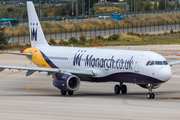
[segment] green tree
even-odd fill
[[[24,10],[22,14],[22,18],[28,18],[27,11],[28,10]]]
[[[138,11],[142,11],[143,9],[143,4],[142,0],[140,0],[136,2],[136,10]]]
[[[128,0],[127,3],[129,6],[129,12],[131,12],[131,1],[132,1],[132,12],[134,12],[134,0],[130,0]],[[137,1],[136,0],[136,2],[137,2]]]
[[[110,41],[116,41],[121,37],[117,34],[114,34],[108,37],[109,42]]]
[[[180,8],[179,0],[177,0],[177,8]]]
[[[165,10],[165,0],[159,0],[159,10]],[[168,9],[170,5],[168,0],[166,0],[166,9]]]
[[[6,38],[5,35],[5,27],[0,27],[0,45],[3,44],[7,44]]]
[[[86,42],[86,38],[83,33],[82,35],[81,33],[79,40],[82,42]]]
[[[79,42],[77,41],[79,40],[74,37],[72,37],[67,41],[71,44]]]
[[[7,10],[9,12],[13,12],[14,10],[14,8],[12,7],[8,7]]]
[[[44,12],[43,15],[43,17],[48,17],[48,13],[46,12]]]
[[[55,45],[56,43],[57,42],[53,39],[55,38],[50,38],[49,43],[49,45]]]
[[[171,3],[173,4],[170,4],[170,9],[175,9],[175,3]]]
[[[134,1],[135,1],[135,11],[142,11],[143,9],[143,7],[145,3],[142,2],[145,0],[131,0],[127,0],[127,4],[129,5],[129,10],[131,13],[131,1],[132,1],[132,12],[134,12]]]
[[[89,14],[89,0],[85,0],[85,9]],[[90,9],[93,8],[94,4],[98,1],[94,0],[90,0]],[[91,11],[90,10],[90,12],[91,12]]]
[[[154,10],[158,10],[157,0],[155,0],[154,3]]]
[[[58,16],[62,14],[62,7],[60,6],[55,6],[54,11],[55,16]]]
[[[63,8],[65,10],[63,11],[67,11],[64,13],[70,16],[72,15],[72,2],[68,3],[66,3]],[[74,2],[74,9],[76,9],[76,2]],[[75,14],[75,13],[74,12],[74,14]]]
[[[59,45],[68,45],[69,44],[68,41],[64,41],[62,38],[59,42]]]
[[[152,6],[151,1],[152,0],[146,0],[145,4],[144,5],[144,11],[150,11]]]
[[[82,0],[78,0],[78,15],[81,15],[82,13]],[[89,0],[85,0],[85,11],[89,12]],[[93,6],[96,2],[96,0],[90,0],[90,8],[93,8]],[[71,6],[67,7],[66,6],[67,10],[70,9],[70,12],[69,13],[72,13],[72,3],[68,4]],[[76,15],[76,8],[75,10],[76,6],[76,3],[74,3],[74,15]],[[91,14],[92,14],[92,13],[91,12]],[[71,15],[72,14],[70,14],[70,15]]]
[[[5,11],[3,15],[4,18],[9,18],[9,14],[8,11]]]
[[[62,15],[66,15],[67,13],[65,8],[62,8]]]

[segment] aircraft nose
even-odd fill
[[[162,67],[164,68],[160,68],[159,73],[160,80],[164,81],[164,82],[169,80],[171,78],[172,74],[171,68],[169,67]]]

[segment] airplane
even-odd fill
[[[161,55],[157,53],[149,51],[125,50],[106,49],[90,48],[68,47],[63,47],[51,46],[47,43],[35,10],[33,3],[29,0],[27,3],[28,16],[30,35],[31,44],[31,48],[24,49],[24,53],[4,52],[0,52],[3,53],[21,55],[25,56],[37,66],[37,67],[18,66],[0,65],[0,72],[6,69],[10,69],[27,70],[26,76],[31,76],[35,71],[43,72],[47,72],[47,75],[53,75],[53,85],[61,91],[61,95],[73,95],[74,91],[78,90],[81,85],[81,81],[96,82],[116,82],[120,83],[114,86],[114,93],[117,94],[127,94],[127,86],[123,83],[131,83],[139,85],[140,87],[148,89],[150,91],[146,94],[147,99],[154,99],[155,95],[152,90],[160,87],[162,83],[166,82],[171,78],[172,74],[171,66],[175,64],[179,64],[180,61],[168,61]]]

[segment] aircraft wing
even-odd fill
[[[32,54],[30,53],[20,53],[12,52],[8,52],[0,51],[0,53],[10,54],[23,55],[32,56]]]
[[[176,64],[180,64],[180,60],[171,60],[173,61],[168,61],[168,64],[171,66]]]
[[[12,66],[4,65],[0,65],[0,72],[4,70],[5,69],[12,69],[23,70],[27,70],[26,75],[26,76],[30,76],[32,74],[37,71],[42,72],[48,72],[48,74],[54,73],[69,74],[75,74],[80,75],[91,76],[95,75],[93,73],[93,71],[89,70],[77,70],[65,69],[51,68],[35,67],[18,66]]]

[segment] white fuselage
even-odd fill
[[[172,75],[171,68],[169,65],[165,64],[166,63],[166,59],[162,56],[156,53],[148,51],[123,50],[104,49],[88,48],[66,47],[39,47],[38,49],[40,50],[44,57],[46,61],[52,68],[69,69],[71,69],[92,70],[94,74],[94,77],[90,79],[85,77],[84,78],[80,76],[82,81],[103,82],[110,81],[125,82],[142,84],[149,83],[160,83],[165,82],[170,79],[171,75]],[[148,61],[150,61],[148,66],[147,63]],[[154,64],[152,63],[150,62],[154,62]]]

